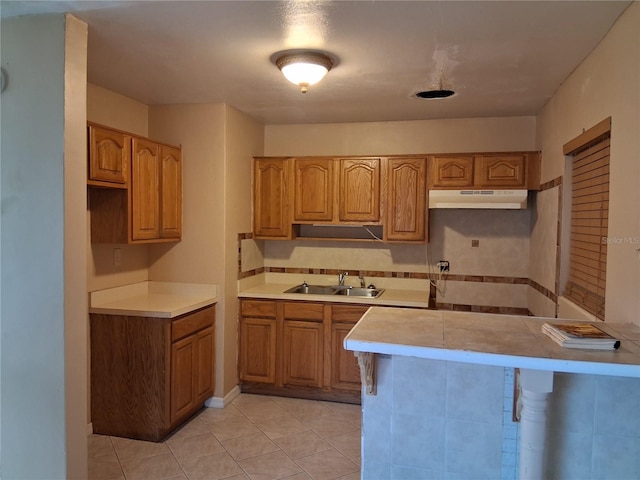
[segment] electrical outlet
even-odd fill
[[[122,256],[122,252],[121,248],[114,248],[113,253],[113,266],[115,267],[119,267],[121,266]]]
[[[438,262],[437,265],[440,269],[440,272],[448,272],[450,268],[449,261],[446,261],[442,260]]]

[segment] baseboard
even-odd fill
[[[223,408],[234,400],[241,393],[238,385],[236,385],[229,393],[222,398],[218,397],[212,397],[205,401],[205,406],[209,408]]]
[[[87,424],[87,435],[89,436],[93,434],[93,429],[92,424],[91,422]]]

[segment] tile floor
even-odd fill
[[[223,409],[206,408],[161,444],[99,435],[89,436],[89,480],[220,480],[267,480],[276,479],[353,480],[360,479],[360,451],[361,407],[357,405],[256,395],[242,394]]]

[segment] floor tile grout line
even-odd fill
[[[314,477],[295,459],[291,457],[283,450],[263,431],[259,425],[245,414],[240,408],[236,407],[240,412],[268,438],[273,443],[277,446],[279,450],[303,472],[307,475],[313,479]],[[309,427],[300,419],[289,413],[286,413],[286,415],[282,415],[282,417],[286,416],[290,416],[294,418],[304,425],[308,430],[313,432],[320,437],[324,441],[326,441],[320,434]],[[284,408],[279,405],[271,399],[269,400],[281,408]],[[305,458],[309,456],[316,454],[314,453],[299,458]],[[338,451],[335,447],[331,446],[332,449]],[[248,477],[250,475],[245,471]],[[346,454],[344,458],[348,458]],[[290,476],[297,475],[298,474],[294,474]],[[280,418],[278,417],[271,417],[274,418]]]
[[[332,450],[352,463],[357,467],[361,468],[353,458],[329,442],[328,439],[339,436],[354,433],[361,429],[361,422],[357,423],[351,420],[337,409],[332,408],[322,403],[318,403],[330,409],[329,413],[309,416],[305,415],[297,416],[290,412],[286,411],[285,406],[270,398],[261,397],[256,403],[266,400],[272,403],[286,412],[282,415],[278,415],[273,417],[257,418],[253,419],[238,406],[234,406],[234,410],[246,420],[257,428],[274,446],[276,450],[272,452],[268,452],[251,456],[241,460],[236,460],[227,449],[222,442],[208,426],[212,423],[216,423],[216,421],[206,423],[200,420],[200,422],[216,440],[224,451],[248,478],[251,478],[248,472],[240,465],[240,461],[271,453],[280,452],[302,471],[290,476],[294,476],[302,472],[312,478],[314,477],[298,462],[303,459],[313,455]],[[276,443],[258,424],[260,422],[277,419],[285,416],[289,416],[303,425],[307,431],[311,432],[318,436],[322,441],[329,445],[329,449],[320,452],[310,453],[296,459],[293,458]],[[336,416],[353,426],[354,430],[347,432],[343,432],[325,437],[315,430],[304,423],[303,418],[308,419],[317,418],[326,415]],[[183,474],[187,479],[191,480],[187,472],[166,439],[163,443],[178,465]],[[110,443],[119,465],[123,478],[127,478],[122,462],[111,436],[108,436]],[[199,414],[188,421],[183,427],[192,421],[196,420]],[[162,455],[165,453],[151,455],[142,458],[147,458]],[[250,435],[248,434],[230,438],[237,438]],[[281,438],[292,434],[288,434],[276,438]],[[220,419],[219,422],[228,419]],[[229,406],[233,405],[232,401]]]

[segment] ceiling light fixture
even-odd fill
[[[278,68],[289,81],[299,86],[302,93],[306,93],[309,86],[314,85],[322,79],[334,65],[333,60],[323,53],[311,51],[294,51],[280,55],[275,59],[275,63]]]

